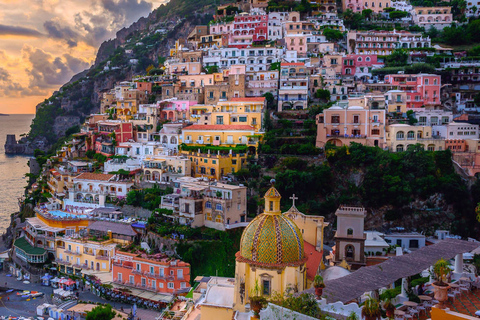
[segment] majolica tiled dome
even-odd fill
[[[283,267],[291,264],[291,266],[304,264],[306,260],[304,250],[304,244],[301,232],[294,222],[285,215],[281,214],[280,209],[280,195],[276,189],[272,186],[265,195],[265,212],[256,217],[246,228],[243,233],[240,245],[240,250],[237,254],[237,260],[243,262],[253,265],[267,267]]]

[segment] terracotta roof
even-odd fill
[[[209,130],[213,130],[217,131],[226,130],[240,130],[249,131],[254,130],[254,127],[253,127],[249,125],[193,125],[191,126],[186,127],[182,130],[202,130],[200,131]]]
[[[254,101],[261,102],[265,101],[265,97],[247,97],[241,98],[235,97],[237,98],[231,98],[230,101],[236,101],[240,102],[244,101],[247,102]]]
[[[281,66],[303,66],[306,64],[302,63],[281,63]]]
[[[304,240],[304,245],[305,255],[308,259],[306,264],[307,272],[307,277],[308,279],[313,281],[322,260],[323,252],[320,252],[316,250],[315,246],[305,241]]]
[[[89,173],[83,173],[78,176],[74,179],[87,180],[94,180],[107,181],[114,177],[114,175],[112,174],[107,174]]]

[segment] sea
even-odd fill
[[[0,116],[0,234],[2,234],[10,224],[10,214],[18,211],[18,198],[22,196],[27,182],[25,174],[29,172],[28,163],[29,157],[21,155],[7,155],[3,152],[7,134],[15,134],[18,141],[20,135],[29,132],[31,122],[35,115],[14,114],[7,116]]]

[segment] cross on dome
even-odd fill
[[[292,200],[292,206],[295,207],[295,200],[296,200],[300,199],[294,195],[296,194],[293,194],[292,197],[290,197],[288,198]]]

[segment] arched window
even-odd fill
[[[352,228],[348,228],[347,231],[347,235],[353,235],[353,229]]]
[[[205,207],[211,209],[212,207],[212,205],[210,201],[208,201],[205,203]]]
[[[396,150],[398,152],[403,152],[404,150],[404,146],[402,145],[397,145]]]
[[[163,136],[162,140],[162,144],[163,143],[167,144],[168,143],[168,139],[167,136]]]
[[[175,136],[172,136],[170,139],[170,143],[173,144],[177,144],[177,140]]]
[[[414,131],[408,131],[407,135],[407,139],[415,139],[415,135]]]
[[[348,259],[353,259],[354,257],[354,250],[355,250],[353,246],[354,245],[347,245],[345,248],[345,258]]]
[[[396,138],[400,140],[400,139],[404,139],[404,132],[402,131],[398,131],[396,135]]]

